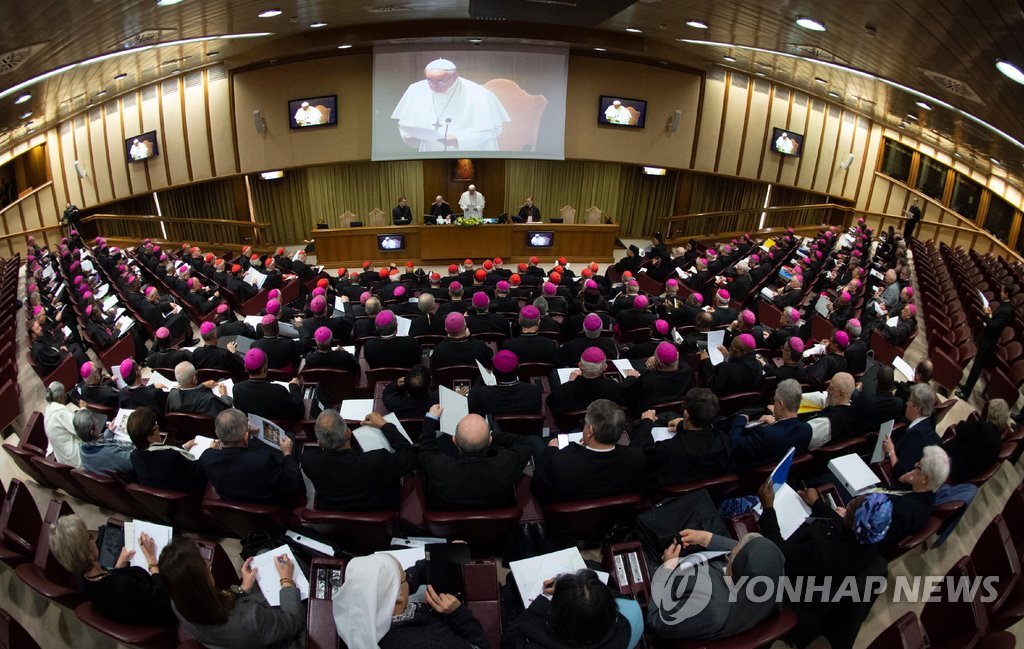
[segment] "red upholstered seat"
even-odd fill
[[[282,530],[287,528],[293,517],[292,508],[283,505],[242,503],[221,499],[212,485],[208,485],[207,490],[202,501],[202,507],[205,513],[214,518],[234,535],[243,538],[253,529],[271,529]]]
[[[554,529],[564,532],[577,539],[584,540],[601,539],[616,524],[632,520],[643,497],[637,493],[631,493],[603,498],[548,504],[543,507],[544,518],[547,524]]]
[[[146,511],[140,508],[126,491],[126,486],[123,481],[106,474],[102,475],[90,472],[83,469],[75,469],[70,472],[72,477],[89,496],[91,501],[104,508],[133,517],[145,517]]]
[[[32,560],[38,535],[42,522],[33,498],[28,489],[18,478],[12,478],[4,498],[3,508],[0,512],[0,560],[10,566],[15,566]]]
[[[939,597],[937,601],[927,603],[921,613],[922,625],[933,649],[973,649],[987,633],[989,624],[985,606],[977,596],[971,601],[951,601],[951,598]],[[978,576],[970,557],[964,556],[946,573],[946,578],[960,579],[964,578],[973,579]]]
[[[60,566],[50,551],[49,527],[55,523],[60,516],[74,514],[72,507],[62,500],[51,499],[37,537],[35,553],[32,563],[24,563],[16,567],[16,574],[28,586],[43,596],[65,606],[72,607],[84,601],[85,597],[75,586],[73,576]]]
[[[72,466],[59,463],[53,458],[34,455],[30,458],[32,463],[43,476],[47,483],[80,500],[91,502],[91,498],[71,476]]]
[[[1006,629],[1024,617],[1024,584],[1021,579],[1021,562],[1009,530],[1002,515],[996,515],[980,536],[971,554],[971,559],[977,572],[984,576],[999,578],[994,586],[997,594],[995,599],[985,604],[985,608],[993,628]]]
[[[40,649],[40,645],[35,640],[30,633],[23,628],[19,622],[6,611],[0,609],[0,649]]]
[[[470,544],[474,552],[481,552],[498,547],[515,531],[523,510],[518,506],[486,510],[450,511],[423,511],[424,524],[431,534],[442,538],[463,540]]]
[[[144,518],[152,519],[170,525],[196,531],[215,531],[221,533],[226,531],[217,524],[216,520],[202,513],[202,495],[198,493],[191,493],[160,489],[133,483],[126,486],[126,492],[145,513]]]
[[[784,608],[776,615],[770,617],[749,631],[727,638],[703,641],[699,640],[657,640],[653,645],[659,649],[757,649],[763,647],[767,647],[791,631],[797,624],[796,614],[788,608]]]
[[[718,500],[734,492],[739,488],[740,480],[738,474],[728,473],[717,477],[670,485],[661,485],[656,488],[654,496],[658,500],[706,489],[714,500]]]
[[[322,591],[317,585],[323,582],[331,584],[332,573],[337,573],[336,586],[340,587],[344,581],[346,561],[339,558],[313,558],[310,568],[310,595],[307,606],[307,619],[306,630],[307,636],[306,649],[337,649],[341,644],[334,621],[333,610],[333,596],[332,587]]]
[[[348,551],[360,554],[369,553],[390,548],[390,540],[395,534],[398,522],[398,513],[385,511],[360,512],[323,510],[304,508],[299,513],[299,520],[301,525],[317,532],[342,546]]]
[[[501,606],[497,574],[495,562],[490,559],[472,561],[463,565],[463,574],[465,603],[474,616],[480,623],[487,638],[492,647],[500,647],[502,633]]]
[[[179,412],[169,412],[164,415],[164,423],[163,428],[174,442],[181,443],[188,441],[199,435],[216,439],[215,428],[215,418],[208,415]]]
[[[141,647],[145,649],[160,649],[177,647],[177,627],[144,626],[124,624],[110,619],[101,614],[90,602],[86,601],[75,608],[75,613],[79,620],[87,625],[120,643]]]
[[[339,369],[325,368],[308,369],[301,372],[300,377],[304,385],[315,383],[319,385],[321,393],[328,399],[329,403],[324,404],[333,407],[338,407],[343,400],[355,398],[355,386],[358,379],[357,373]]]
[[[888,627],[869,645],[867,649],[926,649],[929,645],[924,637],[919,623],[916,614],[912,612],[908,612],[899,618]]]

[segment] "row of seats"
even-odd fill
[[[16,323],[18,283],[20,264],[20,254],[16,254],[11,259],[0,259],[0,403],[15,404],[20,403],[20,394],[18,380],[16,342],[17,321]],[[14,422],[20,410],[15,407],[0,408],[0,431]]]

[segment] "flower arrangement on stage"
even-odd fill
[[[468,216],[463,216],[455,220],[455,225],[463,227],[475,227],[483,224],[484,220],[480,217]]]

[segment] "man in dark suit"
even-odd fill
[[[226,279],[226,288],[236,294],[241,303],[247,301],[257,294],[259,290],[255,284],[255,280],[245,280],[245,270],[240,264],[233,264]]]
[[[118,391],[108,379],[103,379],[103,368],[97,363],[88,360],[79,370],[83,381],[78,387],[80,398],[88,403],[113,408],[117,407],[119,395]]]
[[[807,375],[816,380],[819,384],[823,384],[830,380],[836,373],[848,371],[847,362],[844,354],[850,343],[849,335],[844,330],[836,330],[828,341],[822,341],[826,346],[826,351],[821,357],[807,368]]]
[[[200,462],[209,481],[222,499],[241,502],[290,504],[296,496],[304,490],[304,484],[297,460],[292,452],[293,444],[290,437],[284,436],[280,437],[280,451],[256,439],[250,439],[246,414],[233,408],[224,411],[218,415],[215,424],[216,434],[221,443],[220,448],[210,448],[201,455]]]
[[[622,405],[623,400],[621,384],[615,380],[605,377],[604,373],[607,366],[605,354],[597,347],[590,347],[584,351],[579,362],[579,367],[571,373],[568,381],[552,389],[547,399],[547,406],[556,418],[568,412],[582,410],[598,399],[606,399]]]
[[[776,388],[773,401],[773,414],[763,416],[753,428],[747,428],[748,418],[742,414],[734,417],[729,433],[731,443],[733,460],[736,467],[741,469],[778,462],[788,452],[789,448],[794,447],[797,455],[807,453],[812,437],[811,427],[797,417],[802,395],[802,389],[799,383],[791,378],[780,382]]]
[[[649,327],[653,321],[657,320],[657,315],[648,311],[650,302],[646,295],[637,295],[633,299],[631,308],[625,308],[618,312],[616,318],[620,331],[624,331]],[[578,331],[571,333],[578,333]]]
[[[165,410],[167,394],[163,390],[164,386],[151,384],[143,386],[140,377],[140,367],[130,358],[122,361],[119,367],[122,380],[128,385],[119,392],[118,408],[133,409],[143,406],[150,408],[156,414],[157,418],[162,420]]]
[[[638,416],[652,406],[667,402],[681,400],[693,384],[693,373],[689,365],[681,368],[679,362],[679,351],[672,343],[664,342],[657,347],[654,355],[647,363],[647,371],[641,374],[635,370],[628,370],[623,386],[623,395],[625,404],[634,416]]]
[[[133,469],[141,484],[147,487],[193,493],[202,491],[206,484],[206,477],[199,462],[187,451],[195,445],[195,440],[190,440],[180,447],[160,443],[160,432],[156,414],[148,407],[140,406],[130,415],[126,424],[127,432],[136,449],[131,454]]]
[[[515,488],[531,456],[532,443],[525,438],[512,433],[496,431],[492,433],[485,418],[475,414],[466,415],[458,424],[453,438],[441,432],[439,422],[441,407],[435,403],[424,419],[421,432],[419,461],[425,472],[427,480],[427,505],[432,510],[462,510],[489,509],[512,506],[516,501]]]
[[[392,210],[392,225],[407,225],[411,223],[412,219],[412,214],[411,209],[408,204],[407,198],[403,196],[399,200],[397,205]]]
[[[146,360],[146,364],[151,368],[171,368],[176,367],[179,362],[190,362],[193,360],[191,351],[177,349],[170,346],[170,330],[166,327],[159,327],[156,332],[156,343]]]
[[[505,279],[500,279],[495,286],[495,297],[491,305],[494,312],[508,314],[519,312],[519,302],[518,298],[511,295],[512,288],[509,282]],[[497,269],[494,273],[498,273],[501,269]]]
[[[533,222],[538,222],[542,221],[540,211],[534,204],[532,196],[529,196],[519,210],[516,217],[516,221],[520,223]]]
[[[800,314],[795,308],[787,307],[782,310],[779,328],[773,331],[762,329],[762,336],[763,342],[760,344],[770,349],[780,349],[787,340],[793,337],[798,337],[805,339],[801,334],[800,321]]]
[[[520,309],[518,322],[519,326],[519,334],[503,342],[501,347],[514,353],[522,363],[547,363],[554,364],[558,348],[557,343],[549,337],[539,335],[540,321],[540,313],[538,309],[530,304]]]
[[[928,384],[915,384],[911,389],[909,398],[906,402],[904,414],[909,424],[896,443],[891,438],[883,441],[883,451],[892,468],[893,478],[898,478],[913,469],[915,465],[921,458],[925,447],[935,445],[941,446],[941,440],[936,433],[932,418],[936,397],[934,390]]]
[[[839,372],[833,376],[827,391],[824,407],[807,420],[812,429],[811,449],[824,445],[844,441],[852,437],[862,436],[868,432],[866,424],[853,407],[851,401],[855,388],[854,378],[849,373]]]
[[[213,417],[232,406],[232,399],[224,385],[219,385],[214,388],[214,381],[210,380],[205,384],[197,384],[196,369],[191,363],[185,361],[175,366],[175,378],[178,384],[178,388],[173,388],[167,396],[166,407],[166,412],[178,412],[205,415]]]
[[[875,392],[871,394],[861,391],[855,393],[852,399],[852,405],[864,422],[868,431],[878,430],[882,423],[891,420],[900,421],[904,418],[905,404],[903,399],[893,394],[894,374],[893,367],[886,365],[881,365],[878,370],[876,378]]]
[[[887,341],[896,346],[903,347],[915,332],[917,324],[916,319],[916,305],[912,304],[908,304],[899,311],[897,322],[893,327],[885,323],[880,329],[881,334]]]
[[[778,307],[782,309],[789,307],[795,307],[800,301],[804,294],[801,282],[801,277],[795,274],[792,279],[779,291],[775,295],[771,301]]]
[[[845,330],[849,336],[850,342],[845,351],[844,355],[846,362],[846,370],[852,374],[857,375],[865,371],[867,364],[867,344],[861,339],[862,329],[859,319],[851,318],[846,321]]]
[[[379,413],[370,413],[361,424],[380,429],[392,450],[380,449],[366,451],[352,444],[352,433],[338,412],[330,409],[320,413],[315,425],[315,432],[319,446],[306,446],[301,457],[302,470],[316,488],[318,509],[349,511],[398,511],[400,479],[415,467],[416,450],[395,425],[386,422]]]
[[[754,353],[755,349],[753,335],[745,333],[735,336],[728,350],[721,348],[725,360],[717,365],[713,365],[706,351],[701,352],[701,372],[703,376],[704,385],[719,395],[729,395],[741,392],[747,392],[759,389],[764,377],[763,369]]]
[[[266,354],[260,348],[251,348],[245,355],[244,364],[249,376],[248,380],[237,383],[234,387],[233,396],[235,407],[249,414],[254,414],[267,419],[295,421],[303,418],[305,408],[298,378],[292,379],[287,388],[266,380],[268,363]]]
[[[445,335],[444,324],[444,317],[436,315],[436,299],[434,295],[430,293],[424,292],[419,297],[416,305],[419,313],[417,317],[413,318],[409,334],[413,338],[424,335],[434,335],[441,336]]]
[[[643,454],[639,449],[617,444],[626,428],[626,417],[616,403],[600,398],[588,406],[580,444],[570,442],[565,448],[558,449],[558,440],[554,439],[537,459],[531,489],[538,501],[544,503],[568,502],[621,495],[640,491],[645,462]]]
[[[298,359],[298,346],[295,340],[278,336],[279,328],[278,321],[275,316],[269,314],[264,316],[261,325],[263,337],[253,342],[251,348],[261,349],[266,355],[269,363],[268,367],[277,370],[293,371]]]
[[[668,422],[669,431],[676,433],[672,438],[655,442],[651,433],[657,419],[653,410],[644,411],[639,427],[634,429],[631,440],[631,446],[640,448],[645,456],[646,466],[645,473],[652,482],[661,485],[677,484],[719,476],[732,470],[728,435],[713,426],[718,413],[718,398],[707,388],[695,388],[688,391],[682,417]]]
[[[491,350],[483,341],[471,337],[463,315],[457,312],[448,314],[445,318],[445,327],[447,334],[447,338],[436,345],[430,359],[431,368],[435,370],[439,368],[460,365],[473,365],[476,360],[487,368],[491,368]]]
[[[442,318],[446,317],[449,313],[457,313],[464,314],[469,308],[472,303],[468,300],[464,299],[464,291],[463,284],[458,281],[454,281],[449,284],[448,291],[449,301],[439,306],[437,310],[437,315]]]
[[[305,356],[302,361],[300,370],[311,369],[339,369],[359,373],[359,364],[356,358],[344,348],[332,348],[333,338],[332,330],[323,325],[314,332],[315,349]]]
[[[212,322],[204,322],[199,329],[204,344],[196,349],[192,354],[195,369],[211,369],[227,371],[233,374],[240,374],[244,369],[242,357],[236,353],[237,346],[235,342],[230,342],[224,347],[218,347],[218,327]]]
[[[365,342],[363,351],[365,360],[370,368],[389,367],[411,367],[419,363],[422,357],[422,351],[419,344],[414,338],[407,336],[397,337],[397,320],[395,314],[389,310],[383,310],[375,318],[375,324],[379,337],[370,339]]]
[[[562,367],[574,366],[578,363],[584,350],[593,346],[599,347],[605,354],[607,358],[618,359],[618,350],[613,340],[609,337],[601,336],[602,326],[602,319],[596,314],[590,313],[583,319],[583,330],[584,336],[571,339],[559,348],[557,354],[557,363]]]
[[[782,354],[783,365],[777,366],[772,362],[768,362],[764,367],[765,377],[776,376],[780,382],[787,379],[792,379],[800,383],[808,383],[807,374],[802,362],[802,357],[804,349],[804,343],[799,337],[792,337],[783,345]]]
[[[469,411],[483,415],[525,415],[540,414],[542,406],[542,392],[540,387],[529,382],[520,382],[517,374],[518,360],[515,354],[507,350],[502,350],[493,356],[494,374],[497,384],[492,387],[479,382],[471,388],[468,399]]]
[[[730,298],[730,292],[724,289],[720,289],[716,291],[714,299],[715,308],[712,312],[713,321],[711,326],[716,327],[730,324],[736,320],[738,316],[737,311],[729,306]]]
[[[510,331],[509,321],[503,316],[490,310],[490,300],[485,291],[479,291],[473,295],[472,300],[473,307],[466,319],[470,331],[474,334],[489,332],[501,334],[508,337]]]
[[[388,384],[383,391],[382,399],[385,409],[402,419],[413,418],[422,418],[432,405],[438,402],[438,389],[431,389],[431,375],[429,370],[422,365],[416,364],[404,376]]]

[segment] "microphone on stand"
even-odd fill
[[[448,136],[448,132],[452,118],[448,117],[445,121],[444,143],[445,151],[449,150],[448,149],[448,142],[447,144]]]

